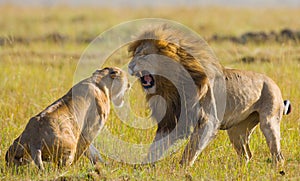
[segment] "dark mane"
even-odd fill
[[[164,24],[147,30],[141,34],[129,45],[128,50],[131,56],[135,56],[140,46],[146,43],[156,48],[157,54],[166,56],[181,64],[185,68],[192,78],[195,84],[198,88],[199,97],[206,93],[207,89],[203,85],[209,85],[209,78],[214,77],[216,72],[222,72],[223,68],[218,62],[212,51],[205,42],[205,41],[193,34],[187,33],[183,30]],[[174,85],[170,81],[163,77],[158,75],[154,75],[156,83],[156,94],[147,94],[146,98],[148,102],[153,95],[160,95],[167,101],[167,108],[165,116],[158,124],[158,129],[171,130],[176,126],[181,109],[180,96]],[[158,113],[161,109],[155,109]]]

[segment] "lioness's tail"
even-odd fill
[[[291,105],[290,101],[288,100],[284,100],[284,110],[283,114],[285,115],[289,115],[287,114],[291,113],[292,108]]]

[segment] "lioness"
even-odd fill
[[[158,126],[154,140],[150,148],[147,162],[152,162],[160,159],[166,149],[182,136],[178,135],[188,136],[188,132],[192,132],[188,143],[184,151],[181,164],[193,165],[197,157],[201,152],[215,136],[218,130],[226,130],[233,145],[239,156],[243,157],[248,161],[252,156],[249,146],[250,135],[258,123],[266,139],[271,153],[276,163],[284,161],[280,148],[280,121],[284,113],[288,113],[289,104],[284,104],[280,90],[274,81],[262,74],[246,71],[225,68],[218,63],[205,42],[191,32],[182,31],[174,26],[168,25],[163,25],[148,29],[137,36],[136,41],[130,42],[128,51],[133,55],[128,67],[129,74],[139,77],[142,86],[147,93],[146,98],[152,111],[152,117],[157,120]]]
[[[52,161],[56,163],[60,166],[67,166],[75,162],[83,153],[94,163],[101,160],[98,150],[91,144],[103,126],[108,117],[110,109],[110,99],[117,106],[121,106],[123,102],[123,96],[128,87],[128,81],[125,72],[118,68],[113,67],[95,71],[92,76],[80,82],[71,88],[66,95],[56,101],[37,115],[30,119],[25,129],[9,148],[5,158],[8,165],[15,165],[17,166],[26,164],[33,160],[39,169],[44,169],[42,161]]]

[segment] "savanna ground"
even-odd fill
[[[220,7],[198,8],[169,8],[115,9],[79,7],[25,8],[10,6],[1,6],[0,10],[1,14],[0,21],[0,135],[0,180],[38,180],[91,179],[126,180],[228,180],[300,180],[300,118],[299,114],[300,102],[300,51],[299,40],[286,39],[279,41],[251,41],[244,43],[239,43],[227,40],[217,41],[213,40],[214,35],[223,36],[234,36],[238,37],[244,33],[263,31],[267,33],[273,31],[278,33],[283,29],[300,30],[300,9],[224,8]],[[225,132],[221,130],[217,137],[203,152],[198,158],[193,167],[188,169],[180,167],[179,162],[182,150],[157,163],[155,167],[131,165],[106,158],[110,164],[104,165],[98,164],[95,172],[86,158],[81,158],[79,162],[68,168],[58,169],[47,163],[45,172],[39,173],[33,164],[19,169],[17,173],[5,166],[5,153],[11,143],[23,130],[29,119],[68,91],[72,87],[74,74],[80,56],[93,38],[109,28],[122,22],[147,17],[158,17],[178,21],[194,30],[207,40],[221,62],[225,66],[264,73],[276,81],[282,91],[283,98],[291,100],[293,107],[293,111],[291,115],[283,117],[281,127],[282,141],[282,151],[286,160],[284,168],[286,173],[283,177],[272,166],[270,154],[263,135],[258,127],[252,136],[250,147],[254,156],[247,166],[239,164],[238,158]],[[153,138],[155,128],[147,130],[139,130],[131,128],[121,123],[112,111],[111,115],[107,124],[108,129],[123,140],[134,143],[150,143]],[[132,105],[138,115],[148,115],[144,101],[135,101],[142,100],[143,94],[132,94]]]

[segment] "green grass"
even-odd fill
[[[288,42],[280,44],[275,42],[258,44],[250,43],[243,45],[226,42],[217,43],[212,41],[210,45],[224,66],[259,72],[266,74],[276,82],[282,90],[283,98],[291,100],[293,107],[293,113],[283,118],[281,126],[282,143],[282,151],[286,159],[285,167],[286,175],[282,177],[270,162],[270,154],[263,135],[259,129],[255,131],[252,137],[250,146],[254,156],[247,166],[241,165],[225,131],[220,131],[216,139],[200,155],[192,168],[181,168],[178,163],[183,149],[162,161],[157,163],[155,167],[130,165],[107,158],[109,165],[97,165],[97,172],[93,172],[94,168],[89,163],[87,159],[83,158],[77,163],[69,168],[57,169],[51,164],[46,164],[46,172],[38,173],[34,165],[20,168],[17,173],[5,166],[5,153],[11,143],[24,129],[29,119],[65,93],[70,89],[73,83],[74,72],[80,56],[88,44],[75,41],[79,37],[92,37],[113,26],[124,21],[147,17],[158,17],[172,19],[180,22],[195,30],[204,37],[209,37],[216,33],[220,35],[239,35],[248,31],[278,31],[286,27],[300,30],[299,9],[239,9],[214,7],[208,8],[150,9],[152,8],[134,9],[74,8],[64,7],[42,8],[24,8],[9,6],[1,6],[0,11],[4,18],[0,18],[0,37],[23,37],[32,39],[46,36],[50,33],[56,32],[68,36],[71,40],[66,42],[38,41],[33,41],[28,44],[16,43],[0,47],[0,164],[0,180],[28,180],[83,179],[134,180],[182,180],[186,179],[203,180],[300,180],[300,174],[300,119],[299,115],[300,101],[300,53],[299,44]],[[134,143],[150,143],[153,138],[155,128],[147,130],[137,130],[123,124],[116,116],[113,111],[106,126],[113,134],[126,141]],[[144,110],[145,104],[140,93],[133,92],[129,95],[134,97],[131,103],[137,115],[144,116],[149,114],[148,110]],[[265,57],[270,61],[266,62],[242,63],[239,59],[243,56]],[[101,140],[100,136],[96,141],[96,146]]]

